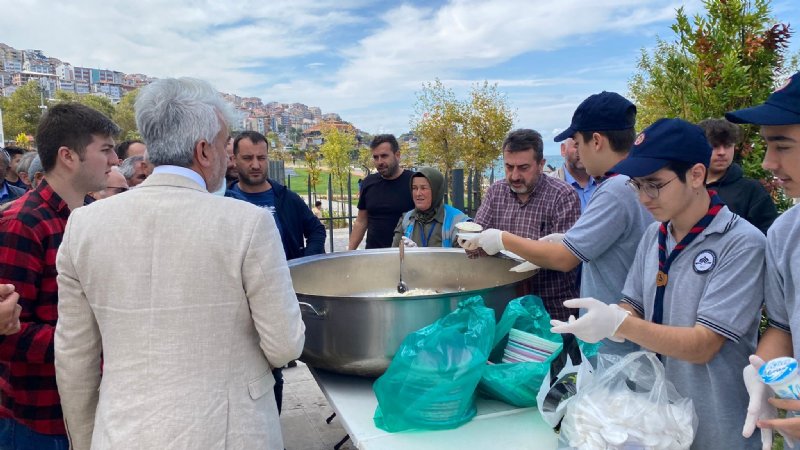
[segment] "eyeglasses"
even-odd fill
[[[677,174],[676,176],[669,180],[661,184],[657,184],[652,182],[640,183],[633,179],[629,179],[626,183],[627,186],[631,188],[634,192],[638,194],[642,192],[650,198],[654,199],[658,198],[661,189],[677,178]]]

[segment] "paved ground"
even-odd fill
[[[282,413],[281,420],[284,443],[287,450],[331,450],[347,434],[336,417],[329,425],[325,421],[333,412],[319,388],[305,365],[298,361],[297,367],[284,369],[283,373],[285,381]],[[349,440],[340,450],[356,450]]]

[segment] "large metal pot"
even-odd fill
[[[434,322],[454,310],[460,300],[480,294],[487,305],[495,310],[498,319],[509,301],[518,295],[522,282],[533,274],[509,272],[515,261],[496,257],[468,259],[462,249],[406,249],[403,278],[411,289],[436,289],[440,294],[409,297],[396,297],[399,268],[398,248],[391,248],[329,254],[298,259],[288,262],[306,328],[306,341],[301,359],[311,366],[342,373],[376,377],[385,371],[402,341],[408,334]]]

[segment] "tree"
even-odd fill
[[[371,149],[367,146],[361,146],[358,150],[358,156],[357,160],[358,162],[358,166],[363,169],[365,176],[369,175],[371,171],[374,166],[372,158],[372,153]]]
[[[322,126],[323,143],[319,148],[331,172],[333,179],[333,184],[338,187],[340,197],[344,196],[344,189],[348,181],[347,177],[350,171],[351,158],[350,158],[351,150],[355,147],[356,143],[355,134],[341,130],[333,125]],[[340,203],[340,208],[342,208],[343,203]],[[340,212],[344,213],[343,208]]]
[[[463,124],[464,140],[465,144],[462,150],[462,158],[466,167],[474,173],[481,175],[501,153],[502,142],[514,123],[514,113],[509,106],[505,96],[498,91],[497,84],[490,84],[486,81],[473,85],[470,95],[470,100],[468,107],[464,108]],[[480,199],[481,183],[476,183],[476,194]]]
[[[419,161],[423,163],[435,165],[446,175],[461,161],[461,151],[464,141],[462,131],[464,112],[464,106],[456,98],[452,90],[445,87],[441,80],[437,79],[433,82],[423,84],[422,90],[417,93],[417,101],[415,107],[415,114],[411,121],[411,127],[418,139]]]
[[[15,90],[9,98],[2,99],[3,119],[3,128],[5,136],[17,136],[21,133],[27,135],[34,135],[42,114],[40,85],[37,81],[32,80]]]
[[[124,95],[118,104],[115,106],[112,118],[117,125],[121,128],[120,136],[121,140],[127,140],[142,139],[138,131],[135,119],[134,103],[140,89],[136,89]]]
[[[305,150],[305,159],[307,167],[310,186],[311,186],[311,191],[316,195],[316,187],[319,182],[321,175],[321,170],[319,162],[319,151],[310,147]]]
[[[61,90],[56,92],[55,99],[57,103],[62,102],[76,102],[92,108],[104,114],[109,118],[113,117],[115,110],[113,103],[105,95],[95,95],[89,94],[85,95],[81,95]]]
[[[696,15],[691,22],[682,8],[677,9],[676,22],[670,27],[675,34],[675,41],[669,42],[659,39],[652,55],[643,49],[638,64],[638,70],[629,83],[630,93],[638,107],[637,125],[640,129],[661,117],[680,117],[693,123],[709,117],[722,117],[725,112],[762,103],[796,63],[796,58],[787,65],[786,54],[791,32],[788,25],[775,22],[770,15],[769,0],[704,0],[705,15]],[[743,142],[737,152],[747,176],[763,180],[779,202],[779,207],[785,207],[785,196],[775,191],[772,177],[760,168],[765,148],[756,127],[745,126]]]

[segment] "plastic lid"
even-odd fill
[[[798,361],[790,357],[781,357],[769,361],[759,369],[759,373],[764,383],[769,384],[781,383],[787,379],[792,374],[798,370]]]

